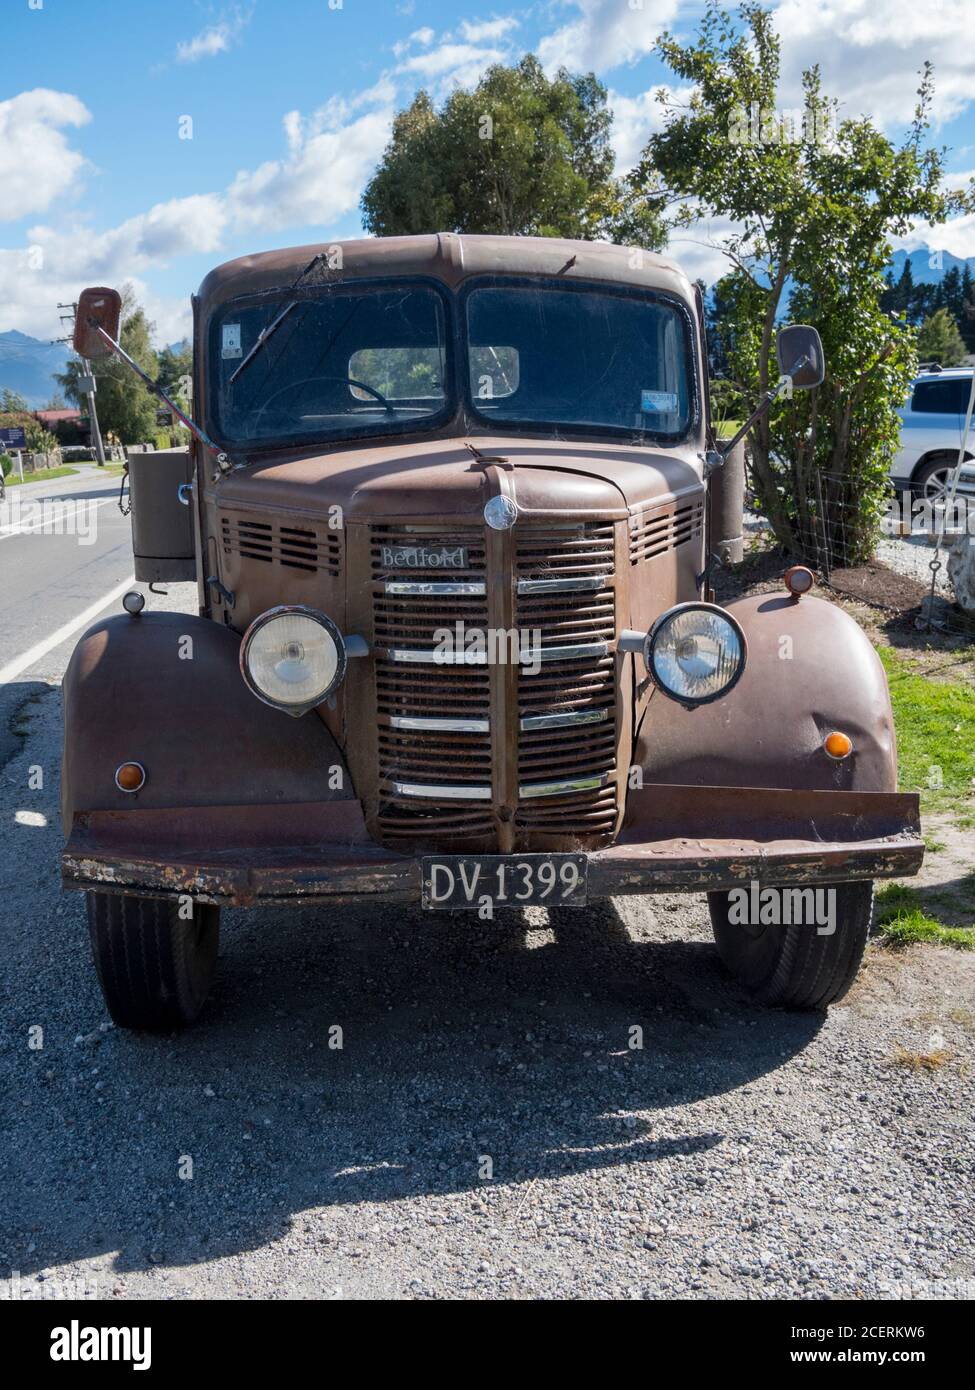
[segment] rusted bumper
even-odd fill
[[[923,854],[917,797],[911,794],[814,791],[795,792],[752,788],[647,786],[630,794],[627,819],[616,843],[589,855],[589,888],[592,898],[628,893],[721,890],[755,879],[768,884],[809,884],[910,875],[918,870]],[[77,815],[61,861],[66,887],[162,896],[187,894],[200,901],[238,905],[353,899],[416,901],[420,896],[419,859],[383,848],[369,840],[357,801],[342,803],[91,812]]]

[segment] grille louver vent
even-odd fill
[[[279,523],[253,520],[235,515],[224,515],[221,519],[221,537],[224,554],[314,573],[323,573],[335,578],[339,575],[341,562],[341,534],[324,527],[314,530]]]
[[[635,565],[667,552],[700,535],[703,523],[704,509],[703,501],[699,499],[679,506],[675,509],[664,511],[658,508],[643,513],[633,518],[630,525],[630,563]]]

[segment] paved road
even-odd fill
[[[0,601],[3,617],[0,626],[0,759],[11,752],[9,729],[12,717],[38,682],[60,678],[79,631],[95,619],[101,600],[110,608],[124,588],[132,586],[133,566],[130,525],[117,506],[121,480],[90,466],[74,476],[9,488],[0,509]]]
[[[198,1027],[177,1039],[142,1038],[109,1028],[89,961],[82,899],[59,892],[58,867],[59,681],[73,639],[63,638],[28,663],[7,686],[8,710],[20,732],[0,773],[0,1189],[0,1278],[15,1298],[87,1292],[99,1297],[811,1297],[892,1294],[957,1298],[975,1296],[975,1237],[969,1161],[975,1145],[975,958],[927,947],[898,956],[871,946],[862,983],[827,1019],[755,1010],[719,970],[700,898],[625,899],[583,913],[508,915],[491,926],[412,910],[225,912],[218,986]],[[1,664],[11,670],[132,574],[124,521],[104,505],[93,545],[27,534],[0,541],[0,579],[6,599]],[[116,484],[84,478],[56,491],[103,500]],[[899,1051],[938,1056],[933,1070],[898,1062]],[[185,585],[165,600],[191,612],[195,593]]]

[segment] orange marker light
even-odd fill
[[[146,772],[143,766],[137,762],[125,762],[118,767],[115,774],[115,783],[119,790],[128,793],[133,793],[141,789],[146,780]]]
[[[829,734],[824,741],[824,749],[829,756],[834,759],[843,759],[851,754],[853,747],[851,739],[845,734],[835,730]]]
[[[783,576],[784,585],[796,600],[803,594],[807,593],[814,585],[814,574],[808,567],[801,565],[795,565],[786,570]]]

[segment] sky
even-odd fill
[[[74,299],[83,285],[133,283],[156,327],[158,343],[178,341],[189,329],[189,298],[211,267],[241,254],[360,235],[359,198],[387,143],[393,115],[423,86],[439,102],[456,86],[472,86],[487,67],[535,51],[548,69],[594,70],[607,86],[614,115],[613,143],[620,169],[632,164],[660,118],[654,92],[676,80],[651,52],[662,29],[689,36],[704,12],[699,0],[548,0],[521,6],[450,0],[249,0],[229,5],[198,0],[0,0],[0,331],[17,329],[42,339],[59,335],[57,301]],[[926,57],[936,66],[935,142],[949,147],[946,169],[965,182],[975,167],[975,59],[971,0],[782,0],[772,6],[783,47],[783,107],[799,106],[801,70],[818,62],[826,90],[841,100],[841,115],[869,114],[893,138],[902,134],[913,110],[919,68]],[[715,245],[723,228],[704,226],[683,235],[668,248],[690,274],[712,282],[728,265]],[[940,229],[917,228],[895,246],[940,246],[960,257],[975,255],[975,217],[963,217]]]

